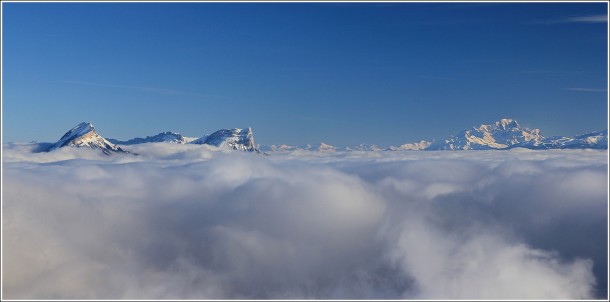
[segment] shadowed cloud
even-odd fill
[[[222,152],[210,146],[154,143],[134,146],[129,150],[141,155],[104,156],[89,149],[65,148],[50,153],[31,153],[33,145],[17,144],[3,146],[3,298],[16,299],[495,299],[574,299],[606,297],[607,253],[607,153],[602,151],[570,150],[536,151],[524,150],[469,152],[385,152],[337,153],[321,156],[311,151],[268,156],[237,152]]]

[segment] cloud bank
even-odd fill
[[[221,152],[211,147],[195,145],[143,144],[129,150],[141,155],[103,156],[92,150],[67,148],[48,153],[31,153],[32,145],[4,145],[3,150],[3,294],[5,299],[334,299],[582,299],[607,297],[607,152],[582,150],[434,152],[351,152],[321,155],[310,151],[267,156],[238,152]]]

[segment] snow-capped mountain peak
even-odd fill
[[[113,144],[98,134],[97,133],[94,126],[88,122],[82,122],[70,130],[61,137],[59,141],[52,145],[48,151],[52,151],[66,146],[77,147],[88,147],[94,149],[101,149],[104,153],[109,154],[115,152],[128,152]]]
[[[499,121],[495,123],[496,126],[505,130],[508,128],[521,128],[519,124],[516,120],[505,118],[504,118]]]
[[[312,146],[312,150],[313,149],[320,152],[334,152],[336,151],[336,147],[333,146],[325,143],[323,142],[318,143],[320,144],[316,144]]]
[[[392,151],[411,151],[424,150],[430,146],[431,142],[423,140],[419,141],[421,142],[415,143],[409,143],[401,145],[397,147],[391,145],[388,149]]]
[[[235,150],[250,151],[258,151],[254,143],[254,139],[252,129],[249,127],[243,129],[239,128],[227,129],[222,129],[215,132],[208,136],[205,136],[194,141],[191,143],[198,144],[207,144],[223,148],[227,148]]]
[[[508,148],[514,145],[526,143],[531,144],[537,144],[544,140],[544,136],[541,134],[539,129],[531,129],[523,127],[514,119],[504,118],[491,124],[484,124],[461,132],[446,139],[435,142],[425,149],[430,150],[470,150],[503,149]]]
[[[87,122],[82,122],[70,130],[62,136],[58,142],[58,143],[63,142],[61,143],[69,141],[74,138],[83,136],[88,134],[89,133],[95,133],[95,128],[91,123]]]

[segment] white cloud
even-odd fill
[[[420,221],[406,223],[400,234],[395,246],[394,257],[399,263],[415,280],[418,290],[406,293],[404,298],[435,299],[584,299],[592,297],[591,287],[595,282],[591,269],[593,261],[578,259],[570,263],[561,263],[556,255],[550,252],[534,249],[523,244],[509,241],[495,233],[478,230],[471,231],[467,236],[449,236],[443,232],[438,232],[433,225]]]
[[[608,21],[608,19],[607,15],[592,15],[590,16],[581,16],[569,18],[566,20],[570,22],[599,23],[604,23]]]
[[[106,156],[89,150],[65,148],[52,153],[30,153],[32,146],[15,144],[3,146],[3,299],[201,299],[230,298],[271,299],[328,298],[541,299],[597,298],[607,282],[607,152],[579,150],[450,152],[374,152],[321,154],[308,152],[267,155],[237,152],[222,152],[207,146],[159,144],[130,146],[138,155]]]
[[[595,88],[565,88],[565,90],[573,91],[586,92],[607,92],[607,89]]]
[[[550,24],[573,23],[607,23],[608,19],[607,15],[589,15],[585,16],[576,16],[557,19],[536,20],[528,23],[530,24]]]

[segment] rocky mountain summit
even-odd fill
[[[195,144],[207,144],[222,148],[227,148],[235,150],[248,151],[258,151],[258,150],[254,143],[253,133],[251,128],[243,129],[236,128],[232,129],[222,129],[215,132],[208,136],[202,137],[191,142]]]
[[[67,132],[54,144],[46,151],[52,151],[64,147],[87,147],[93,149],[99,149],[106,154],[121,152],[125,153],[127,151],[110,142],[98,134],[92,124],[88,122],[83,122],[78,125]]]

